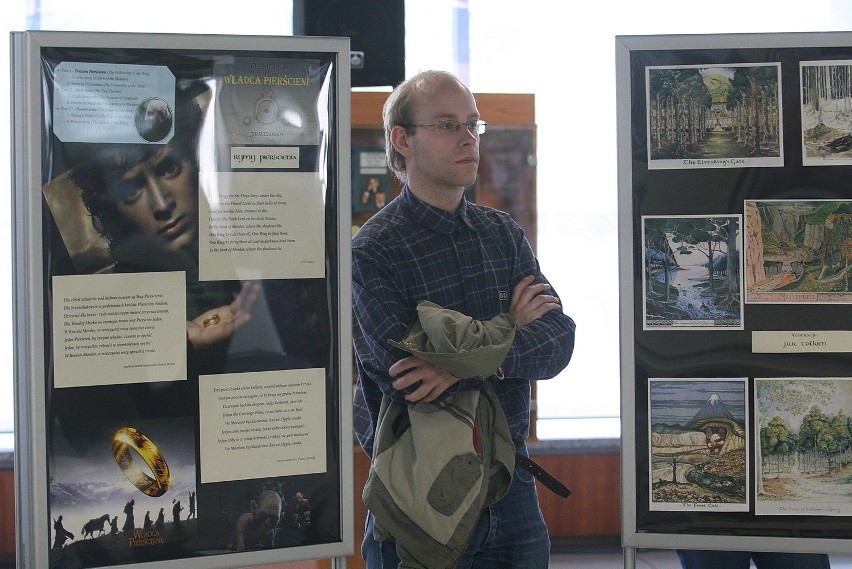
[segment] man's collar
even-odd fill
[[[460,222],[472,228],[467,199],[463,196],[457,211],[453,213],[431,205],[418,198],[407,185],[403,189],[401,196],[404,205],[409,209],[411,217],[418,223],[439,233],[452,233]]]

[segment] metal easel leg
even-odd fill
[[[635,569],[635,548],[629,547],[623,548],[624,556],[624,569]]]

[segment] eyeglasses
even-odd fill
[[[469,133],[478,136],[486,132],[487,123],[482,120],[478,120],[465,122],[461,122],[453,120],[447,120],[434,123],[422,124],[407,124],[399,125],[406,128],[415,127],[433,127],[436,133],[441,134],[450,135],[459,133],[462,126],[466,128]]]

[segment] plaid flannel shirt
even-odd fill
[[[352,242],[353,336],[358,377],[354,401],[354,428],[361,446],[371,457],[377,417],[383,395],[399,400],[405,395],[392,387],[388,370],[396,361],[410,355],[388,343],[388,339],[400,340],[416,316],[416,306],[419,300],[428,300],[480,320],[487,320],[498,314],[508,312],[513,288],[523,277],[534,274],[537,282],[546,282],[523,231],[507,213],[463,200],[454,214],[423,203],[406,186],[400,195],[367,221],[354,237]],[[560,310],[553,310],[537,320],[519,329],[502,367],[505,379],[494,382],[495,391],[506,415],[513,440],[520,446],[529,434],[530,381],[553,378],[567,365],[573,352],[575,323]],[[449,391],[480,388],[482,379],[461,378]]]

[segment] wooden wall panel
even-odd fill
[[[557,496],[538,483],[538,489],[541,506],[551,537],[560,538],[616,536],[620,534],[621,521],[620,502],[620,459],[618,454],[590,454],[586,455],[567,455],[533,456],[534,460],[568,487],[573,493],[566,499]]]
[[[506,126],[528,126],[535,125],[534,94],[507,94],[475,93],[477,105],[484,120],[492,124]],[[382,108],[389,92],[353,92],[351,99],[351,118],[352,128],[382,128]]]
[[[307,561],[270,565],[260,566],[255,569],[331,569],[331,560],[324,560]]]
[[[6,555],[14,553],[16,549],[15,528],[15,498],[13,469],[0,469],[0,555]]]

